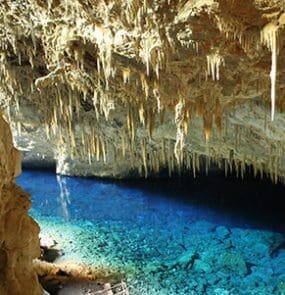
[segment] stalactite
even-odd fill
[[[239,145],[240,132],[240,128],[239,125],[235,125],[234,133],[235,143],[235,148],[236,150]]]
[[[161,157],[162,165],[165,166],[167,162],[166,148],[165,139],[163,138],[161,142]]]
[[[126,155],[126,138],[124,130],[122,128],[121,135],[121,139],[122,155],[124,159]]]
[[[53,116],[53,128],[54,126],[53,130],[53,134],[56,135],[56,132],[58,128],[57,112],[57,111],[56,107],[55,109],[54,107]]]
[[[243,154],[243,158],[241,162],[240,163],[240,170],[241,178],[244,179],[245,172],[246,168],[245,157]]]
[[[152,171],[156,174],[160,173],[159,172],[159,158],[157,152],[158,151],[153,151],[152,154],[153,166]]]
[[[267,48],[271,51],[272,55],[271,59],[272,59],[271,71],[270,75],[271,83],[271,119],[273,122],[275,114],[275,113],[276,87],[277,64],[277,54],[278,50],[277,46],[278,40],[278,30],[279,28],[277,24],[273,23],[268,23],[263,29],[261,32],[261,42],[262,44],[267,46]]]
[[[264,173],[262,165],[261,164],[260,171],[260,175],[261,179],[263,179],[263,175]]]
[[[50,130],[49,126],[45,121],[45,130],[48,141],[50,138]]]
[[[149,85],[147,80],[144,74],[142,73],[140,73],[140,77],[142,88],[143,91],[144,89],[146,101],[148,99],[149,93]]]
[[[95,134],[94,127],[91,127],[90,134],[90,150],[92,155],[95,155],[96,153],[96,147],[95,138]],[[83,134],[83,129],[82,132]]]
[[[209,157],[207,154],[205,157],[205,169],[206,175],[208,175],[209,167],[210,166],[209,163]]]
[[[204,132],[206,144],[208,144],[211,134],[212,127],[213,121],[213,117],[212,113],[208,114],[209,113],[205,113],[203,116],[204,128]]]
[[[81,134],[81,142],[83,146],[85,146],[86,140],[86,134],[84,125],[83,123],[83,128]]]
[[[96,136],[96,160],[99,161],[100,159],[100,141],[98,136]]]
[[[128,105],[127,119],[127,123],[128,133],[130,136],[132,131],[131,130],[132,127],[131,124],[131,111]]]
[[[69,117],[71,121],[73,119],[73,115],[72,106],[73,106],[72,101],[72,97],[70,89],[69,89],[68,94],[68,98],[69,100],[68,105]]]
[[[88,157],[88,162],[90,166],[92,162],[91,152],[89,147],[88,149],[88,153],[87,151]]]
[[[95,112],[95,113],[97,120],[99,119],[99,115],[98,104],[98,97],[99,93],[98,89],[96,89],[93,91],[93,95],[92,100]]]
[[[278,158],[275,154],[273,157],[273,181],[276,185],[278,181]]]
[[[123,76],[123,82],[125,83],[129,83],[130,79],[130,70],[129,68],[125,68],[122,70]]]
[[[196,166],[195,157],[195,153],[193,153],[192,156],[192,169],[194,178],[196,178]]]
[[[145,125],[145,112],[143,102],[141,102],[139,108],[139,118],[140,122],[144,127]]]
[[[237,179],[239,176],[239,160],[238,159],[234,159],[234,166]]]
[[[21,122],[18,121],[17,124],[17,130],[18,136],[21,136],[22,133]]]
[[[200,155],[196,153],[195,154],[195,161],[196,169],[199,173],[200,169]]]
[[[170,161],[171,171],[171,175],[175,170],[175,157],[173,157],[173,151],[170,151]]]
[[[172,152],[171,145],[171,141],[172,140],[168,139],[167,157],[168,169],[168,176],[171,177],[172,175],[172,168],[171,164],[172,160],[171,161]]]
[[[164,123],[166,110],[165,109],[164,107],[160,112],[159,116],[159,120],[161,125]]]
[[[233,169],[234,155],[234,151],[232,148],[229,152],[229,163],[230,173],[232,173]]]
[[[158,90],[159,89],[154,88],[156,89],[153,89],[153,94],[156,99],[157,103],[157,111],[159,114],[162,108],[161,103],[161,99],[160,94]]]
[[[213,80],[219,80],[220,78],[220,72],[219,74],[220,67],[221,65],[225,66],[225,62],[223,57],[217,52],[209,55],[207,55],[207,72],[208,76],[211,75]]]
[[[218,159],[216,159],[215,162],[217,163],[218,161],[218,167],[221,171],[222,169],[222,159],[220,158]],[[212,159],[211,157],[210,160],[210,164],[212,160]]]
[[[135,156],[135,152],[133,148],[132,147],[129,151],[130,159],[130,166],[131,170],[134,170],[136,166],[134,165],[136,165],[135,161],[136,157]]]
[[[105,164],[107,161],[107,153],[106,144],[104,140],[102,138],[101,142],[102,150],[103,160]]]
[[[134,146],[136,131],[135,119],[134,115],[134,111],[132,108],[131,117],[131,138],[132,146]]]
[[[141,142],[141,151],[142,159],[144,170],[144,174],[147,179],[148,173],[148,169],[147,164],[146,153],[147,155],[146,150],[146,146],[145,139],[142,139]]]
[[[185,166],[185,170],[190,172],[191,167],[191,163],[190,159],[189,152],[185,151],[185,157],[184,155],[185,163],[184,161]]]
[[[152,138],[152,134],[155,124],[155,116],[154,112],[152,108],[148,108],[147,112],[147,116],[148,130],[148,135],[150,139]]]
[[[225,176],[227,179],[228,173],[228,160],[226,159],[224,159],[224,168]]]
[[[15,98],[16,112],[18,115],[20,112],[20,108],[19,97],[16,93]]]
[[[177,161],[177,163],[180,163],[182,161],[183,149],[185,142],[185,136],[183,127],[185,120],[184,114],[184,110],[185,104],[181,99],[175,107],[175,123],[177,127],[176,136],[176,140],[174,149],[174,153]]]

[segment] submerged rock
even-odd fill
[[[222,239],[229,238],[230,234],[230,232],[226,227],[222,226],[218,226],[215,231],[217,236],[218,237]]]
[[[278,291],[279,293],[280,291],[280,295],[284,295],[285,293],[285,282],[283,281],[279,283],[277,287]]]
[[[199,257],[199,254],[196,252],[192,250],[189,250],[182,255],[172,264],[172,268],[179,267],[181,267],[187,270],[191,270],[195,262]]]
[[[55,245],[56,247],[57,242],[52,238],[43,234],[44,233],[40,233],[39,236],[40,241],[40,245],[41,247],[49,249],[54,247]]]
[[[213,270],[210,264],[202,260],[198,259],[196,260],[195,261],[194,266],[194,270],[195,270],[199,272],[199,271],[203,271],[205,273],[211,273]]]
[[[220,257],[219,257],[217,262],[219,267],[223,268],[221,269],[226,269],[232,272],[234,272],[240,275],[244,275],[243,276],[247,274],[248,270],[246,263],[242,256],[238,255],[240,254],[236,254],[229,252],[225,252],[227,253],[221,253]]]

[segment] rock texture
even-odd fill
[[[39,227],[28,215],[28,210],[30,207],[30,202],[28,194],[15,184],[15,177],[21,173],[21,162],[19,152],[13,147],[12,140],[12,135],[7,122],[2,119],[2,115],[0,113],[0,295],[37,295],[43,293],[41,286],[39,285],[37,275],[33,268],[32,260],[40,255],[39,238],[38,239]]]
[[[0,73],[1,79],[2,105],[18,133],[17,144],[27,150],[25,158],[35,163],[44,158],[49,166],[56,161],[58,172],[68,174],[122,177],[135,173],[146,176],[166,168],[169,172],[186,170],[195,173],[200,167],[200,158],[206,158],[203,168],[207,168],[212,160],[226,171],[231,170],[243,176],[246,165],[251,165],[255,174],[268,174],[273,181],[284,180],[285,173],[284,138],[284,49],[283,45],[285,17],[283,1],[279,0],[132,0],[126,1],[74,0],[29,0],[24,1],[6,1],[0,5],[1,31],[0,44],[1,64]]]

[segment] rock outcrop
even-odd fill
[[[14,126],[18,145],[26,150],[26,160],[51,165],[56,162],[59,173],[69,174],[123,177],[135,172],[145,176],[165,168],[170,172],[185,170],[195,172],[200,166],[200,158],[206,159],[204,165],[206,170],[212,160],[227,172],[232,170],[243,177],[246,165],[252,166],[254,174],[268,174],[273,181],[284,180],[285,172],[284,144],[285,140],[284,91],[285,63],[283,42],[285,21],[284,2],[279,0],[146,0],[112,1],[29,0],[25,1],[6,1],[0,5],[1,31],[0,44],[1,66],[0,70],[2,99],[1,104]]]
[[[33,268],[32,260],[40,255],[40,250],[38,234],[40,229],[33,219],[28,216],[28,210],[30,207],[29,195],[15,184],[15,177],[21,173],[21,161],[19,152],[13,147],[12,136],[9,126],[3,119],[0,113],[0,295],[36,295],[44,293],[38,282],[37,274]]]

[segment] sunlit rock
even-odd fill
[[[21,166],[19,152],[13,147],[12,140],[12,135],[9,126],[3,119],[0,112],[0,295],[40,295],[43,291],[38,282],[37,274],[33,267],[33,259],[37,258],[40,254],[39,240],[38,236],[39,232],[39,228],[35,221],[27,214],[30,207],[30,196],[15,184],[15,177],[19,175],[21,171]]]

